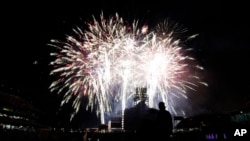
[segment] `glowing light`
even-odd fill
[[[51,40],[50,46],[54,47],[58,50],[50,55],[56,58],[49,64],[54,67],[50,74],[58,77],[49,87],[51,91],[56,91],[64,95],[61,106],[73,99],[74,101],[72,106],[75,110],[71,117],[71,120],[78,111],[83,97],[88,97],[88,103],[86,108],[98,105],[96,113],[101,116],[101,123],[105,123],[104,114],[112,110],[111,104],[114,99],[121,102],[123,114],[125,109],[129,107],[128,102],[135,93],[136,87],[144,87],[148,89],[149,107],[157,107],[158,101],[163,101],[167,104],[167,108],[172,112],[176,112],[174,102],[171,97],[180,97],[187,98],[186,94],[188,89],[195,90],[195,87],[201,84],[208,85],[204,82],[201,82],[200,78],[193,73],[194,70],[202,70],[203,68],[194,62],[195,59],[187,55],[189,50],[184,48],[182,39],[175,37],[176,24],[172,27],[165,21],[158,24],[154,30],[150,31],[148,25],[138,26],[138,21],[135,21],[130,25],[125,24],[123,19],[118,14],[106,20],[102,13],[99,21],[93,16],[93,22],[88,23],[88,30],[83,30],[78,27],[73,30],[75,34],[68,36],[65,41]],[[183,30],[177,30],[178,32],[186,32]],[[194,35],[187,38],[192,39]]]

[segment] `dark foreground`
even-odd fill
[[[0,141],[63,141],[144,141],[149,140],[156,141],[162,131],[158,131],[155,126],[151,126],[150,122],[144,122],[143,130],[139,130],[131,129],[122,130],[119,128],[112,128],[105,125],[98,128],[78,129],[55,128],[47,127],[40,128],[36,128],[29,126],[25,127],[21,125],[17,126],[14,126],[10,124],[0,124]],[[170,140],[173,141],[239,141],[250,141],[250,112],[245,112],[241,111],[234,114],[227,115],[221,114],[217,114],[201,115],[184,119],[175,117],[174,120],[174,125],[173,133]],[[161,140],[167,141],[167,134],[165,139],[159,139]]]
[[[150,132],[145,133],[143,136],[138,136],[138,133],[134,132],[124,131],[108,132],[92,131],[64,131],[36,131],[38,132],[30,131],[17,131],[5,130],[1,130],[0,135],[1,141],[18,141],[22,140],[29,141],[135,141],[150,140],[154,140],[157,135],[158,134],[150,134]],[[171,138],[171,141],[184,141],[188,140],[205,141],[248,141],[250,140],[249,135],[250,137],[250,129],[246,129],[248,133],[242,134],[241,136],[241,130],[235,134],[235,132],[221,132],[215,129],[211,130],[207,130],[207,132],[203,132],[198,130],[193,129],[192,131],[184,131],[184,130],[174,133]]]

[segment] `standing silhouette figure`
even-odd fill
[[[166,110],[166,107],[164,102],[159,102],[158,106],[159,110],[157,116],[156,122],[157,126],[157,129],[156,129],[158,133],[157,132],[158,136],[157,135],[158,140],[160,140],[169,141],[171,138],[172,133],[173,129],[172,116],[169,111]]]

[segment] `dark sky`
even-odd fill
[[[14,7],[10,4],[2,5],[6,7],[5,11],[1,10],[1,41],[0,62],[1,66],[0,77],[0,82],[2,89],[8,89],[13,88],[12,92],[27,98],[37,105],[47,110],[56,109],[58,102],[56,96],[49,93],[48,87],[52,80],[48,74],[50,70],[47,64],[51,61],[49,57],[50,47],[46,45],[50,39],[63,38],[65,34],[71,31],[72,27],[78,25],[82,22],[92,20],[92,15],[99,16],[102,10],[105,15],[112,15],[116,12],[126,20],[138,19],[143,23],[154,24],[161,20],[169,18],[185,26],[191,34],[200,34],[189,45],[194,48],[197,59],[206,70],[205,77],[209,85],[206,91],[204,104],[208,108],[220,110],[230,110],[248,100],[249,102],[250,74],[249,64],[250,58],[250,49],[249,36],[250,30],[249,15],[250,11],[246,3],[210,1],[206,2],[198,2],[165,1],[161,2],[149,1],[150,2],[119,1],[110,3],[102,2],[89,1],[89,3],[78,3],[66,2],[57,4],[47,3],[30,3],[26,5],[22,3],[19,7]],[[19,89],[19,92],[13,92]]]

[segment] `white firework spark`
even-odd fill
[[[81,100],[84,96],[88,97],[88,103],[87,107],[93,107],[98,104],[97,113],[101,115],[101,123],[104,123],[104,113],[112,110],[111,105],[111,97],[121,101],[123,114],[128,105],[126,105],[128,98],[134,94],[134,90],[138,87],[145,87],[148,89],[149,107],[156,107],[159,101],[163,101],[168,104],[168,109],[175,113],[175,106],[171,101],[172,96],[187,98],[187,89],[194,89],[198,84],[207,84],[201,81],[199,77],[194,75],[190,69],[204,69],[196,64],[189,65],[195,59],[186,55],[187,50],[183,49],[182,39],[177,39],[174,35],[176,27],[171,29],[165,22],[160,23],[155,30],[149,31],[147,25],[138,28],[138,21],[134,21],[131,25],[126,25],[121,17],[117,14],[113,17],[106,20],[102,13],[99,21],[93,16],[93,22],[88,23],[88,30],[83,30],[78,27],[72,30],[76,33],[71,36],[67,36],[66,41],[51,40],[50,46],[55,47],[58,51],[50,54],[56,58],[50,64],[55,68],[51,71],[51,75],[55,75],[59,78],[53,82],[50,87],[51,91],[57,90],[58,93],[63,93],[64,97],[60,105],[67,103],[70,99],[74,99],[73,106],[75,110],[71,117],[71,120],[79,110]]]

